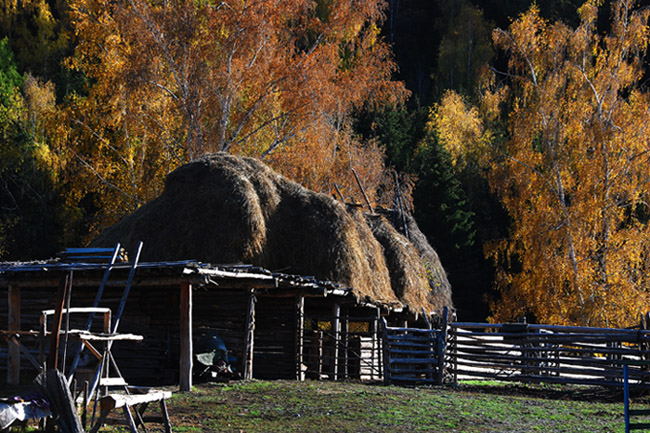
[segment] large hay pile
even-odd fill
[[[440,311],[443,306],[451,306],[451,289],[437,256],[424,237],[412,243],[396,231],[388,220],[379,215],[363,215],[358,208],[346,206],[330,197],[309,190],[279,175],[257,160],[220,153],[203,157],[172,172],[168,177],[163,194],[105,231],[93,242],[93,246],[111,246],[119,241],[131,251],[139,241],[145,242],[141,260],[154,261],[193,259],[215,264],[247,263],[286,273],[314,276],[319,279],[335,281],[352,288],[359,298],[392,305],[403,303],[413,311]],[[416,226],[413,231],[421,234]]]

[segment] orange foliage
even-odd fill
[[[612,1],[612,28],[609,34],[599,34],[596,23],[598,9],[597,2],[587,2],[580,10],[582,21],[578,28],[572,29],[561,23],[550,23],[541,18],[536,5],[514,22],[509,29],[494,31],[494,44],[509,53],[509,93],[501,91],[500,96],[508,95],[508,139],[491,141],[490,154],[490,184],[499,195],[512,220],[509,239],[488,244],[487,251],[501,266],[496,281],[503,297],[495,307],[494,319],[501,321],[532,313],[537,320],[552,323],[603,326],[621,326],[636,322],[639,314],[647,311],[649,303],[650,233],[648,199],[650,195],[650,151],[649,132],[650,94],[640,88],[643,57],[648,45],[648,10],[634,10],[631,0]],[[495,108],[494,94],[487,92],[485,100]]]
[[[351,148],[360,161],[359,170],[369,162],[367,183],[374,184],[383,168],[381,153],[375,146],[356,144],[347,125],[352,109],[366,103],[400,102],[407,96],[402,84],[389,80],[394,67],[389,47],[379,39],[377,25],[382,19],[382,1],[324,0],[258,0],[217,2],[180,0],[157,2],[149,0],[102,1],[98,0],[74,0],[70,2],[77,45],[75,55],[67,62],[91,78],[88,96],[71,101],[69,108],[70,139],[60,146],[69,148],[88,177],[80,182],[84,191],[90,185],[110,187],[102,203],[128,204],[112,212],[112,220],[160,191],[159,177],[177,165],[209,152],[226,151],[266,159],[281,172],[320,191],[329,192],[333,181],[349,172]]]

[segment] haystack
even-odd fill
[[[220,153],[206,156],[179,168],[169,175],[162,194],[105,231],[93,242],[92,246],[111,246],[119,241],[131,251],[139,241],[145,242],[141,260],[158,261],[193,259],[215,264],[251,264],[280,272],[313,276],[319,279],[333,281],[352,288],[358,298],[392,306],[404,304],[418,314],[422,309],[432,312],[451,305],[450,286],[434,251],[430,258],[425,250],[433,251],[424,238],[425,248],[416,246],[396,231],[384,217],[363,215],[359,208],[350,208],[328,196],[311,191],[279,175],[257,160]]]

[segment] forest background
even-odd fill
[[[459,318],[463,320],[514,320],[526,316],[532,321],[605,326],[633,324],[648,308],[648,196],[650,192],[647,77],[650,67],[645,58],[648,41],[646,4],[630,1],[548,0],[536,5],[530,0],[294,0],[200,1],[2,0],[0,27],[0,259],[25,260],[51,257],[65,246],[85,244],[101,230],[160,194],[166,173],[206,152],[223,151],[260,158],[287,176],[314,190],[334,196],[335,183],[349,201],[363,202],[350,169],[356,169],[374,204],[393,207],[397,180],[409,206],[447,269]]]

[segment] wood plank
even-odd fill
[[[244,379],[250,380],[253,379],[253,364],[255,349],[255,322],[256,302],[257,300],[253,290],[250,290],[246,317],[245,340],[245,344],[244,375]]]
[[[71,281],[74,273],[71,271],[63,275],[60,281],[56,301],[56,306],[52,326],[53,336],[50,340],[50,346],[47,363],[48,369],[58,369],[58,354],[62,317],[62,311],[64,307],[65,299],[67,290],[71,290]]]
[[[339,374],[338,370],[339,366],[338,357],[340,341],[340,304],[335,303],[333,307],[333,319],[332,323],[333,343],[332,341],[333,347],[332,354],[333,370],[332,372],[334,381],[338,380]]]
[[[185,282],[180,285],[180,361],[179,384],[180,391],[185,392],[190,392],[192,385],[193,352],[192,333],[192,284]]]
[[[305,372],[303,371],[304,357],[304,349],[305,339],[304,335],[305,303],[305,297],[300,293],[296,298],[296,305],[295,309],[296,319],[296,351],[295,362],[296,380],[303,381],[305,380]]]
[[[387,327],[387,331],[389,335],[393,332],[415,333],[420,334],[434,334],[440,331],[426,328],[399,327]]]
[[[126,405],[131,406],[158,401],[171,398],[172,394],[170,391],[155,390],[157,391],[152,391],[142,394],[110,394],[102,398],[100,402],[103,408],[113,410],[111,409],[120,408]]]
[[[392,349],[394,347],[409,347],[418,348],[416,347],[423,348],[431,348],[433,344],[433,340],[426,343],[413,342],[403,341],[391,341],[386,345],[388,346]]]
[[[434,355],[434,351],[432,350],[409,350],[391,349],[391,354],[396,354],[417,355]]]
[[[437,381],[433,379],[420,378],[416,378],[403,376],[393,376],[392,375],[391,380],[395,382],[413,382],[424,383],[437,384]]]
[[[15,285],[10,285],[8,289],[8,330],[11,332],[16,332],[21,330],[21,288]],[[10,345],[8,349],[8,359],[7,382],[10,385],[18,385],[20,382],[20,372],[21,368],[20,359],[20,348],[16,345]]]
[[[388,343],[399,342],[403,343],[406,342],[416,342],[414,343],[423,342],[429,342],[431,343],[435,341],[434,336],[428,336],[422,337],[410,335],[392,335],[388,334]]]
[[[65,315],[67,314],[82,313],[110,313],[112,309],[103,307],[71,307],[61,312]],[[48,310],[42,310],[42,314],[46,316],[52,315],[56,312],[53,308]]]
[[[423,358],[389,358],[389,364],[405,364],[418,365],[435,364],[438,362],[438,358],[421,359]]]
[[[404,373],[423,374],[436,374],[438,369],[434,368],[414,369],[390,368],[391,373],[400,374]]]

